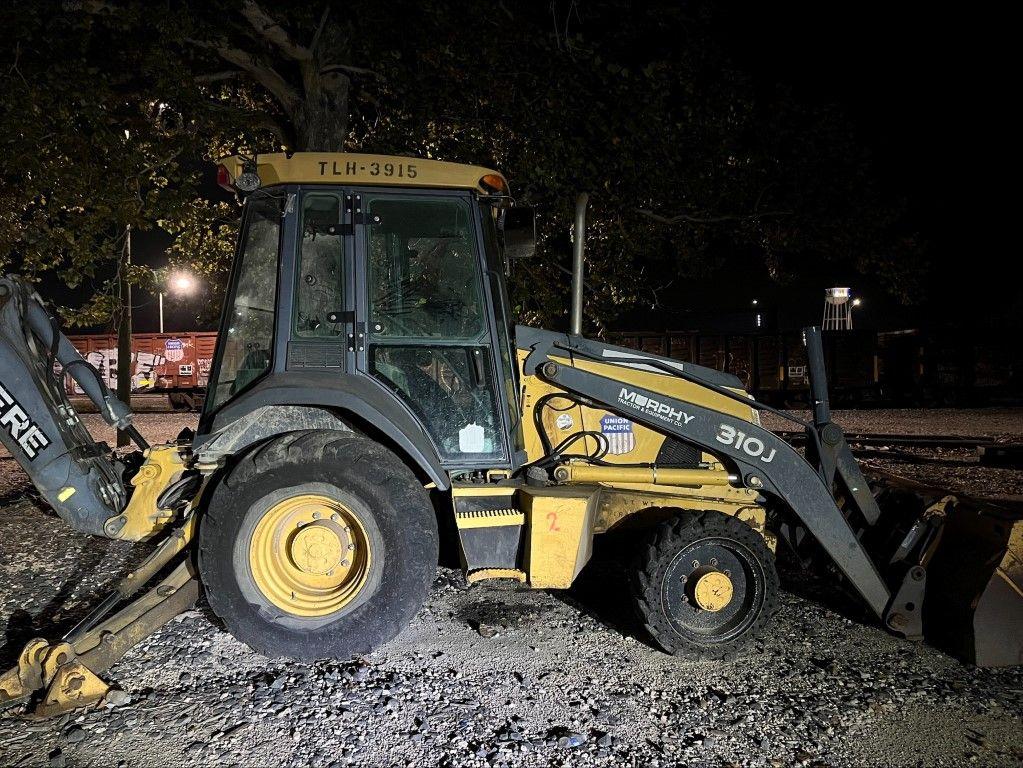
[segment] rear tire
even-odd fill
[[[686,513],[653,528],[641,552],[633,583],[634,602],[640,618],[654,640],[668,653],[698,660],[729,659],[761,633],[778,608],[778,579],[773,556],[762,537],[748,525],[734,517],[714,511]]]
[[[354,432],[322,430],[290,433],[274,439],[244,456],[217,485],[199,528],[199,570],[209,604],[234,636],[264,655],[305,660],[348,657],[369,652],[388,641],[405,627],[422,606],[436,573],[438,542],[436,519],[426,490],[404,463],[384,447]]]

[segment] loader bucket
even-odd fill
[[[925,641],[968,663],[985,667],[1023,665],[1023,504],[971,497],[922,484],[868,465],[864,468],[882,513],[878,532],[889,542],[873,549],[900,574],[897,562],[904,553],[895,546],[914,522],[938,519],[941,523],[933,528],[938,532],[930,544],[915,553],[911,563],[926,566],[926,584],[922,608],[922,630]]]
[[[947,520],[942,540],[928,568],[927,592],[924,607],[924,632],[928,642],[970,663],[985,667],[1009,666],[1023,664],[1023,513],[961,497]]]

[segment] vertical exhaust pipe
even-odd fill
[[[588,203],[588,193],[582,192],[577,196],[575,212],[573,247],[573,264],[572,273],[570,334],[579,337],[582,333],[583,315],[583,289],[585,236],[586,222],[586,210]]]

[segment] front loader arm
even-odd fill
[[[723,457],[738,470],[736,477],[745,487],[772,494],[786,503],[820,544],[879,618],[884,616],[891,600],[891,593],[836,501],[821,475],[785,441],[766,429],[707,408],[557,362],[548,356],[552,349],[534,348],[524,366],[525,373],[539,376],[564,389],[588,398],[611,410],[658,431],[699,446],[712,454]],[[578,350],[567,348],[564,355],[579,354]]]

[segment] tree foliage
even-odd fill
[[[837,109],[807,106],[780,87],[765,88],[732,66],[714,41],[701,4],[555,1],[481,4],[443,0],[351,6],[334,2],[276,5],[248,0],[210,0],[201,4],[150,4],[125,0],[87,0],[77,3],[40,3],[15,19],[19,33],[9,37],[0,129],[6,142],[0,203],[0,255],[28,272],[67,268],[70,280],[89,279],[117,248],[124,226],[163,226],[176,237],[170,256],[219,282],[225,277],[236,213],[232,203],[204,200],[197,194],[200,163],[229,152],[364,150],[419,155],[500,167],[510,179],[516,197],[539,207],[541,257],[517,266],[512,279],[521,320],[555,324],[567,309],[568,234],[574,195],[584,189],[593,195],[587,242],[591,321],[603,330],[624,307],[664,305],[676,281],[715,272],[738,260],[760,262],[780,282],[812,263],[834,259],[883,276],[894,293],[908,293],[919,270],[919,241],[899,228],[900,209],[882,200],[872,181],[871,162]]]
[[[196,196],[198,174],[188,168],[196,146],[194,135],[165,119],[160,103],[139,95],[133,73],[139,62],[138,51],[114,46],[109,30],[95,27],[89,19],[58,13],[53,8],[25,6],[4,15],[3,22],[11,42],[6,65],[2,71],[3,97],[0,101],[0,139],[4,143],[0,189],[0,269],[12,267],[32,278],[51,270],[72,288],[85,284],[95,288],[90,302],[74,314],[83,325],[107,318],[115,304],[108,266],[120,257],[128,227],[143,231],[152,227],[157,217],[178,209]],[[134,281],[145,279],[144,271],[133,270]]]

